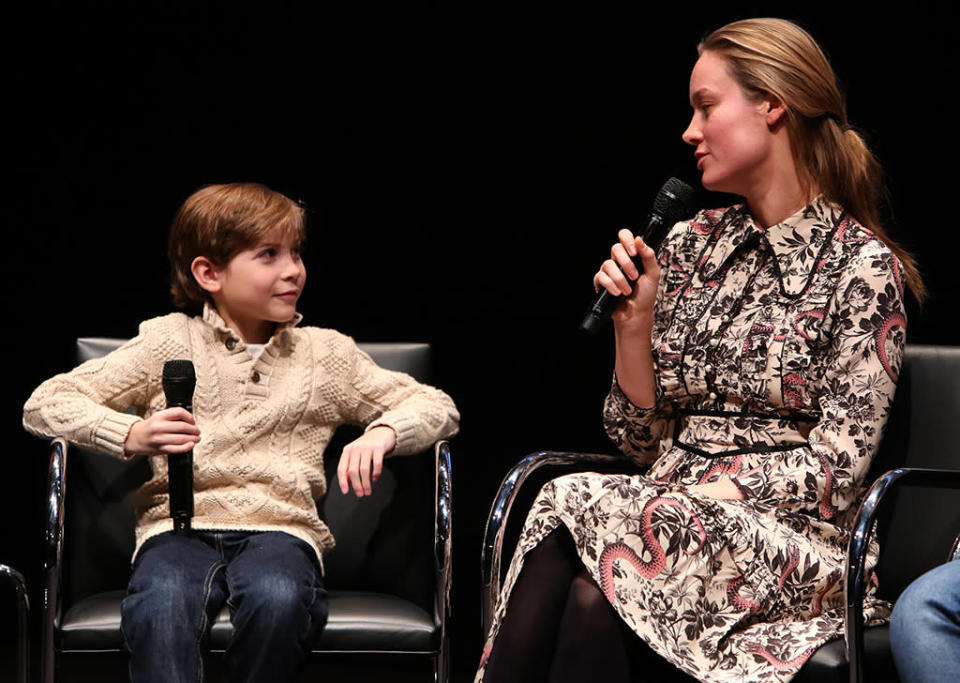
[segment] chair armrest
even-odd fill
[[[434,604],[434,618],[440,629],[440,646],[435,671],[435,678],[438,683],[448,683],[450,673],[447,628],[447,620],[452,612],[450,595],[452,583],[452,461],[449,443],[445,440],[435,443],[435,496],[436,500],[435,519],[435,544],[434,548],[436,585]]]
[[[500,589],[500,573],[503,537],[512,505],[522,486],[529,476],[544,466],[582,472],[589,465],[601,465],[602,469],[638,473],[637,465],[624,456],[546,451],[542,451],[528,455],[514,466],[502,481],[489,513],[485,531],[481,555],[481,609],[482,629],[485,638],[491,625]]]
[[[845,571],[845,631],[850,683],[862,683],[863,617],[862,611],[865,588],[865,566],[870,537],[881,502],[889,491],[899,485],[907,485],[940,488],[960,488],[960,470],[908,468],[898,468],[885,473],[874,482],[861,504],[855,519],[849,543]]]
[[[66,470],[68,446],[65,440],[59,437],[51,440],[51,448],[46,495],[45,533],[44,544],[44,609],[41,637],[41,680],[45,683],[53,681],[54,659],[54,635],[60,624],[62,605],[61,583],[63,539],[65,508]]]
[[[8,565],[0,564],[0,577],[13,584],[17,599],[17,683],[26,683],[29,679],[29,613],[30,609],[28,592],[25,580],[21,573]]]
[[[450,614],[450,596],[452,572],[452,556],[451,552],[452,534],[452,460],[449,444],[446,440],[435,443],[436,478],[435,483],[436,502],[435,519],[435,563],[437,580],[436,603],[435,613],[441,620]]]

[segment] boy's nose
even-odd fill
[[[283,272],[283,279],[288,280],[295,281],[300,279],[305,270],[301,262],[295,259],[288,259],[286,266]]]

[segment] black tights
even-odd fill
[[[533,550],[529,552],[510,596],[506,613],[488,659],[484,679],[485,683],[503,683],[509,681],[564,683],[599,679],[612,683],[631,680],[627,646],[641,643],[627,628],[591,577],[577,555],[568,531],[562,526],[550,534]]]

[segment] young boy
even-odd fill
[[[42,383],[24,408],[24,427],[41,436],[61,435],[80,446],[123,458],[147,454],[154,474],[136,496],[137,525],[133,572],[122,608],[122,630],[129,650],[132,681],[202,681],[203,649],[210,625],[226,601],[236,633],[226,656],[230,681],[282,681],[294,678],[328,615],[319,558],[335,541],[317,513],[315,501],[326,493],[322,453],[336,427],[345,423],[364,425],[365,434],[344,448],[337,471],[341,491],[369,494],[387,455],[413,453],[457,432],[458,412],[448,396],[403,374],[380,369],[348,337],[331,330],[300,326],[296,305],[307,276],[298,248],[304,236],[304,212],[294,201],[257,183],[206,186],[187,199],[172,223],[169,245],[173,299],[178,306],[203,309],[195,318],[178,313],[142,322],[138,336],[113,353]],[[169,508],[167,455],[194,451],[194,513],[191,534],[174,534]],[[167,408],[160,380],[165,360],[191,359],[197,375],[192,414],[181,408]],[[122,412],[135,405],[137,415]]]

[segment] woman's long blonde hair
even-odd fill
[[[926,290],[913,257],[887,235],[880,220],[879,206],[886,193],[881,166],[860,135],[848,124],[845,100],[829,62],[820,47],[808,33],[790,21],[773,18],[758,18],[733,22],[710,33],[698,46],[699,53],[709,51],[724,58],[732,75],[748,95],[759,98],[767,94],[775,96],[786,106],[788,132],[801,177],[808,190],[815,187],[828,199],[841,205],[861,223],[879,237],[900,259],[904,267],[906,283],[920,304],[926,296]]]

